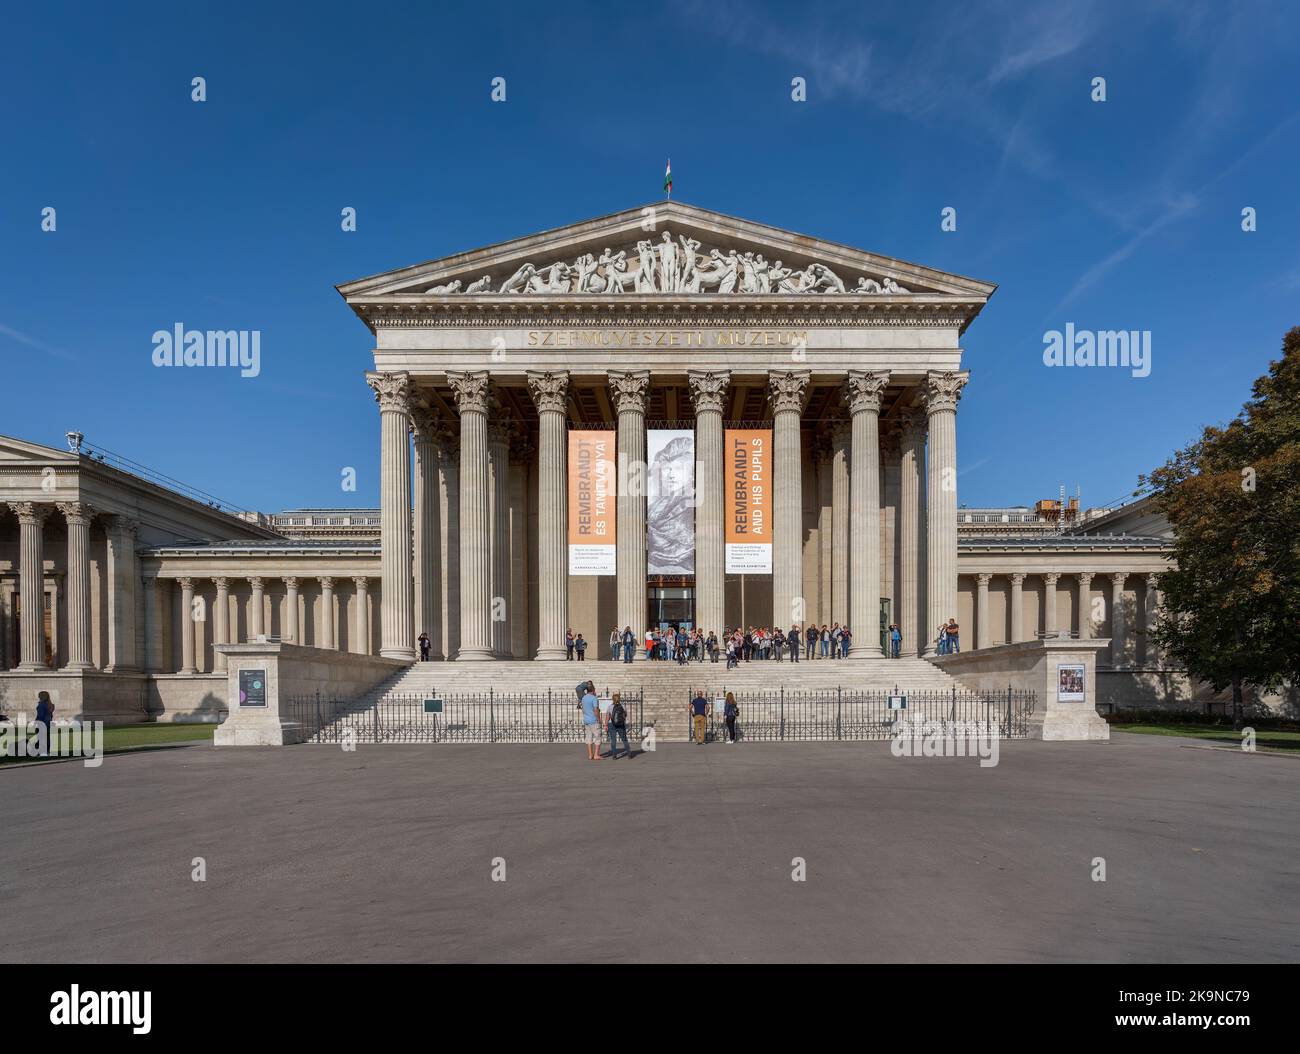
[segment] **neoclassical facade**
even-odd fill
[[[938,622],[957,617],[966,649],[1068,633],[1113,639],[1105,669],[1146,675],[1164,671],[1146,635],[1158,612],[1157,574],[1167,566],[1168,538],[1099,528],[1036,536],[959,532],[958,421],[968,382],[961,339],[994,292],[994,285],[668,201],[342,284],[338,291],[370,333],[381,467],[380,513],[351,519],[338,537],[288,538],[267,520],[220,509],[96,460],[92,454],[0,439],[0,468],[9,483],[0,513],[0,665],[8,686],[55,673],[76,680],[78,706],[105,692],[155,714],[222,704],[224,660],[215,645],[268,638],[408,663],[423,632],[437,661],[561,660],[570,629],[603,654],[611,628],[629,626],[637,637],[666,614],[706,629],[839,623],[855,628],[854,658],[881,658],[880,626],[899,623],[905,656],[929,656]],[[570,447],[576,431],[609,430],[617,456],[615,559],[607,574],[570,574]],[[647,563],[647,439],[656,429],[691,435],[694,461],[691,574],[659,574]],[[727,573],[723,538],[731,491],[723,436],[745,427],[770,433],[770,572]]]

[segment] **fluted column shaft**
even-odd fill
[[[254,576],[249,578],[251,588],[248,617],[248,635],[250,643],[256,640],[265,633],[264,622],[264,580],[260,577]]]
[[[646,502],[647,478],[645,420],[645,404],[649,381],[648,370],[609,373],[610,388],[617,412],[618,492],[616,516],[617,529],[616,550],[618,628],[630,627],[636,641],[636,656],[643,656],[647,610]]]
[[[135,598],[134,593],[136,577],[135,551],[136,524],[116,515],[110,521],[106,531],[108,543],[108,567],[107,571],[109,619],[108,628],[108,658],[107,671],[135,669]]]
[[[75,502],[58,505],[66,520],[68,536],[68,557],[67,592],[69,637],[66,670],[85,670],[93,668],[90,632],[90,573],[89,544],[90,528],[93,511],[86,503]]]
[[[532,533],[528,521],[529,477],[534,446],[521,428],[510,450],[508,501],[508,542],[510,593],[510,617],[508,623],[508,651],[516,659],[528,658],[530,645],[528,616],[529,550]]]
[[[214,579],[216,594],[214,617],[214,645],[218,645],[230,643],[229,628],[229,580],[223,576]],[[228,668],[227,657],[214,649],[214,671],[225,672]]]
[[[847,558],[850,536],[850,451],[851,431],[847,422],[836,422],[832,427],[831,481],[832,501],[832,535],[831,614],[832,622],[844,625],[849,623],[849,562]]]
[[[184,577],[179,580],[181,588],[181,607],[179,623],[181,636],[182,654],[180,673],[190,675],[196,673],[195,650],[196,622],[194,616],[194,583],[192,578]]]
[[[414,514],[414,626],[416,638],[423,632],[429,637],[431,658],[444,658],[442,613],[443,564],[442,560],[439,461],[437,446],[441,430],[435,417],[426,407],[416,404],[411,409],[414,456],[413,467]]]
[[[299,600],[298,579],[294,577],[287,577],[283,579],[286,589],[284,629],[284,639],[300,645],[304,643],[300,638],[299,621]]]
[[[509,658],[510,578],[508,509],[509,445],[512,434],[510,422],[502,417],[502,408],[498,405],[494,409],[488,426],[489,543],[491,570],[490,581],[492,625],[491,629],[492,653],[495,658]]]
[[[321,594],[321,610],[317,636],[315,645],[320,648],[328,650],[333,650],[335,646],[334,639],[334,606],[333,577],[324,576],[319,579]]]
[[[1089,639],[1093,637],[1093,629],[1091,621],[1091,613],[1090,592],[1093,575],[1089,573],[1078,573],[1077,619],[1080,639]]]
[[[769,395],[774,417],[774,463],[773,486],[774,499],[773,578],[773,628],[787,629],[791,624],[800,624],[807,618],[802,586],[802,501],[800,436],[802,411],[806,400],[809,375],[808,371],[774,371],[769,376]]]
[[[1123,591],[1127,576],[1125,572],[1111,574],[1111,662],[1112,668],[1121,668],[1124,664],[1127,632],[1125,614],[1123,606]]]
[[[889,376],[887,372],[850,371],[844,394],[851,416],[852,445],[850,459],[851,480],[850,573],[850,628],[853,636],[850,657],[861,658],[881,657],[879,633],[879,605],[881,589],[880,550],[880,475],[879,410]]]
[[[696,480],[695,549],[696,625],[705,632],[717,632],[720,640],[725,630],[725,573],[723,464],[724,460],[723,405],[730,377],[724,372],[691,371],[687,376],[696,413],[696,462],[698,476]]]
[[[568,594],[566,549],[567,515],[567,410],[568,374],[561,372],[528,373],[528,386],[539,415],[538,494],[538,587],[539,643],[536,659],[552,661],[566,659],[567,602]]]
[[[404,373],[371,373],[366,376],[379,404],[381,424],[381,565],[382,587],[381,620],[381,656],[410,661],[415,659],[413,595],[412,526],[409,441],[410,377]]]
[[[1160,652],[1154,635],[1158,624],[1159,608],[1158,575],[1150,574],[1145,577],[1144,611],[1146,636],[1145,666],[1149,669],[1157,669],[1161,666]]]
[[[163,669],[162,643],[163,621],[162,599],[159,593],[157,577],[151,575],[141,578],[144,602],[145,647],[144,652],[145,669],[151,673],[170,672]]]
[[[442,529],[439,548],[443,575],[442,591],[439,604],[442,624],[441,653],[448,661],[456,656],[460,647],[460,618],[461,614],[460,561],[459,446],[458,433],[443,427],[440,431],[438,453],[438,483]]]
[[[354,616],[354,642],[351,650],[355,653],[364,655],[369,653],[369,614],[368,581],[365,576],[354,577],[356,609]],[[430,634],[431,643],[434,639],[434,635]]]
[[[991,627],[989,623],[989,586],[992,575],[980,572],[977,576],[976,634],[976,649],[987,648],[991,646]]]
[[[957,616],[957,501],[956,406],[967,377],[965,373],[933,373],[928,374],[925,392],[929,446],[927,461],[927,555],[928,620],[936,625]],[[934,633],[926,632],[926,652],[931,655],[937,647]]]
[[[921,510],[925,492],[921,482],[924,451],[924,416],[914,409],[905,411],[900,420],[901,430],[899,521],[899,615],[897,619],[902,637],[900,656],[917,656],[929,629],[928,623],[921,618],[920,605],[922,598],[920,572],[924,557],[921,528]]]
[[[43,527],[50,510],[49,506],[28,502],[10,504],[19,521],[19,591],[21,607],[20,618],[20,655],[19,670],[41,670],[49,668],[45,658],[44,613],[44,578]]]
[[[487,438],[488,374],[484,371],[469,373],[451,373],[449,377],[460,415],[459,507],[460,597],[460,646],[456,658],[461,661],[479,661],[492,659],[490,518]]]
[[[1043,576],[1044,586],[1044,635],[1049,638],[1057,635],[1058,631],[1058,618],[1057,587],[1060,576],[1056,573],[1048,573]]]
[[[1010,576],[1011,585],[1010,602],[1010,643],[1016,643],[1024,640],[1023,615],[1023,591],[1024,573],[1015,573]]]

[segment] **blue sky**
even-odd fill
[[[336,283],[656,200],[669,154],[678,198],[690,203],[998,283],[1000,288],[963,341],[972,378],[958,417],[962,504],[1025,504],[1079,484],[1086,505],[1110,502],[1206,424],[1232,417],[1300,314],[1300,7],[1285,3],[773,4],[698,2],[519,5],[478,1],[471,4],[147,4],[26,6],[6,14],[0,214],[0,348],[4,396],[0,432],[62,447],[67,429],[245,508],[377,503],[378,413],[360,374],[370,365],[371,337],[333,290]],[[262,330],[262,375],[153,368],[151,334],[179,322],[193,328]],[[1042,364],[1043,333],[1065,328],[1151,330],[1153,369],[1145,379],[1119,369],[1049,369]],[[341,467],[358,468],[357,493],[340,493]],[[358,209],[358,232],[340,231],[342,207]],[[208,102],[190,101],[192,77],[206,77]],[[490,81],[506,77],[507,102],[490,102]],[[958,231],[940,231],[943,207],[957,208]],[[807,78],[808,101],[790,100],[794,76]],[[40,231],[44,207],[57,208],[57,231]],[[1258,231],[1240,230],[1245,206],[1257,209]],[[1106,77],[1107,101],[1090,101],[1095,76]]]

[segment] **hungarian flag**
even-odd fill
[[[673,182],[672,184],[671,161],[669,158],[667,165],[664,178],[664,191],[670,198]]]

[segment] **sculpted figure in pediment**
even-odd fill
[[[491,291],[491,275],[484,275],[479,279],[472,283],[464,291],[468,294],[486,293]]]
[[[639,264],[635,279],[635,291],[639,293],[651,293],[656,291],[655,279],[657,266],[654,244],[648,240],[637,241],[638,260]]]
[[[697,253],[700,247],[700,242],[683,235],[678,237],[680,238],[683,263],[679,287],[682,291],[693,292],[699,292],[699,285],[697,275]]]
[[[462,284],[461,280],[458,279],[443,285],[436,285],[426,290],[426,293],[435,295],[446,294],[453,294],[459,291]]]
[[[531,263],[525,263],[503,284],[500,290],[501,293],[512,293],[525,291],[529,283],[536,274],[536,267]]]

